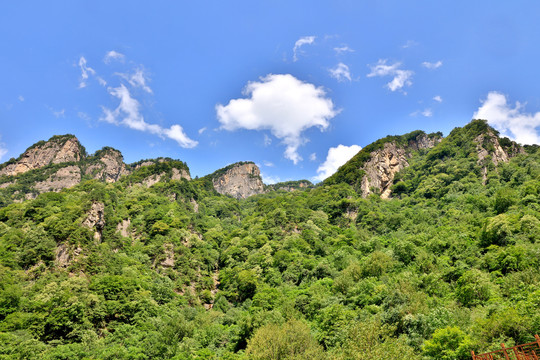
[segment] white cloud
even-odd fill
[[[408,40],[405,44],[400,47],[405,48],[409,48],[415,46],[419,45],[418,44],[418,42],[412,40]]]
[[[346,80],[351,81],[351,76],[349,68],[346,64],[340,62],[335,68],[331,69],[329,69],[330,75],[334,78],[339,81],[344,81]]]
[[[182,127],[178,124],[174,124],[168,129],[162,129],[163,134],[169,138],[175,140],[181,147],[186,148],[192,148],[198,145],[198,142],[189,138],[185,133]]]
[[[357,145],[346,146],[341,144],[336,147],[331,147],[328,152],[325,162],[320,165],[317,170],[317,175],[313,179],[316,181],[321,181],[327,178],[333,174],[343,165],[355,155],[363,148]]]
[[[141,88],[145,91],[151,94],[153,93],[152,89],[146,84],[146,81],[149,80],[148,75],[144,72],[143,68],[137,68],[134,73],[130,74],[119,73],[115,73],[127,81],[132,86],[136,88]]]
[[[65,117],[65,109],[64,109],[57,111],[53,111],[53,114],[56,118]]]
[[[311,161],[315,161],[317,160],[317,156],[316,153],[312,153],[311,155],[310,153],[309,160]]]
[[[416,117],[417,116],[421,115],[426,117],[430,117],[433,116],[433,113],[431,109],[429,108],[427,108],[423,110],[417,110],[411,113],[410,112],[410,116]]]
[[[83,120],[87,122],[88,122],[92,119],[91,118],[87,113],[81,111],[80,110],[77,114],[78,117]]]
[[[424,62],[423,61],[422,66],[428,69],[436,69],[442,66],[443,65],[442,61],[438,61],[433,63],[428,62]]]
[[[440,97],[442,96],[436,95],[438,96],[433,97],[433,100],[440,103],[444,100]]]
[[[477,119],[482,119],[487,120],[489,124],[499,131],[501,135],[506,136],[522,144],[540,144],[540,136],[539,132],[540,124],[540,111],[533,114],[524,112],[524,105],[516,101],[515,108],[508,104],[505,95],[498,92],[493,91],[488,93],[487,98],[482,102],[482,106],[474,113],[473,117]]]
[[[298,58],[298,53],[300,52],[300,48],[304,45],[310,45],[314,43],[316,37],[314,36],[305,36],[307,37],[302,37],[296,41],[293,50],[293,61],[297,62]]]
[[[228,131],[233,131],[238,129],[257,130],[270,130],[271,134],[281,140],[286,145],[285,156],[295,164],[302,160],[297,150],[306,141],[302,136],[302,132],[312,127],[319,127],[322,131],[329,126],[329,120],[339,113],[334,107],[332,100],[326,97],[325,91],[320,87],[316,87],[312,84],[303,82],[288,74],[269,74],[258,81],[248,83],[244,90],[244,95],[248,98],[233,99],[225,106],[220,104],[216,105],[217,116],[222,128]]]
[[[400,90],[405,86],[411,86],[412,84],[411,78],[414,73],[413,71],[400,69],[401,63],[397,62],[391,65],[387,65],[385,60],[380,59],[376,65],[371,66],[371,71],[366,77],[381,77],[392,76],[394,79],[385,85],[392,91]]]
[[[4,143],[0,142],[0,161],[3,157],[3,156],[7,154],[8,152],[7,148],[6,148]]]
[[[25,100],[25,99],[21,94],[20,96],[19,94],[18,99],[20,102],[24,102]]]
[[[125,56],[117,51],[112,50],[108,52],[107,52],[103,60],[106,64],[108,64],[113,61],[117,61],[124,62],[125,58]]]
[[[176,141],[181,147],[188,148],[193,148],[199,143],[191,139],[185,134],[182,127],[176,124],[167,129],[155,124],[150,124],[145,121],[143,116],[140,112],[140,104],[136,99],[132,97],[127,88],[123,84],[116,88],[108,88],[108,92],[113,96],[121,100],[117,108],[113,110],[103,107],[103,115],[100,120],[117,125],[123,125],[136,130],[147,132],[163,137],[167,137]]]
[[[263,162],[264,166],[269,167],[273,167],[275,166],[272,162],[268,161],[265,161]]]
[[[261,177],[262,179],[264,184],[273,184],[277,183],[281,181],[279,177],[280,176],[275,176],[264,174],[266,173],[261,172]]]
[[[200,135],[204,133],[207,129],[207,127],[202,127],[204,128],[200,128],[198,131],[199,136]]]
[[[264,146],[268,146],[272,143],[272,139],[266,134],[264,134]]]
[[[341,47],[336,47],[335,46],[334,51],[336,51],[337,55],[340,55],[344,53],[350,52],[354,52],[354,50],[348,46],[346,45],[345,45]]]
[[[81,79],[79,83],[79,88],[83,88],[87,86],[86,82],[89,77],[89,73],[90,75],[94,75],[96,74],[95,70],[87,66],[87,62],[85,58],[81,56],[78,64],[81,70]]]

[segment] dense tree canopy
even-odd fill
[[[92,180],[58,193],[45,193],[32,200],[0,207],[0,359],[443,359],[468,359],[471,353],[497,349],[502,341],[508,345],[532,341],[532,336],[540,331],[540,155],[534,147],[499,165],[479,163],[472,140],[487,129],[475,121],[468,127],[457,129],[432,150],[418,151],[394,181],[394,197],[385,201],[374,195],[363,199],[352,185],[334,178],[329,184],[290,192],[276,191],[240,200],[216,194],[206,180],[164,180],[147,189],[129,178],[111,185]],[[104,205],[104,227],[87,226],[87,217],[96,202]],[[164,165],[157,164],[154,171],[163,171]]]

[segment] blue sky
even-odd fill
[[[299,179],[321,180],[365,145],[387,135],[403,134],[417,129],[447,133],[456,126],[463,126],[474,117],[487,118],[501,133],[523,143],[539,143],[540,107],[540,38],[540,3],[533,1],[251,1],[220,1],[21,1],[0,3],[0,162],[16,157],[32,144],[56,134],[74,133],[91,154],[105,145],[119,149],[128,163],[147,158],[166,156],[186,161],[193,176],[203,176],[232,162],[252,160],[260,166],[265,182]]]

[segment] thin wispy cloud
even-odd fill
[[[411,40],[408,40],[406,43],[401,46],[401,48],[405,48],[404,49],[412,47],[419,45],[419,43],[415,41]]]
[[[271,134],[282,141],[286,148],[284,156],[295,164],[302,160],[297,149],[307,141],[302,135],[305,130],[314,127],[324,130],[330,125],[330,120],[338,113],[331,99],[327,98],[324,89],[299,80],[289,74],[282,74],[278,75],[270,74],[257,81],[249,82],[244,91],[245,98],[233,99],[226,105],[217,104],[216,108],[217,116],[223,130],[232,131],[239,129],[256,130],[270,130]]]
[[[411,113],[410,116],[411,116],[415,117],[420,115],[426,117],[431,117],[433,116],[433,112],[432,109],[428,108],[427,108],[423,110],[418,110]]]
[[[335,79],[341,82],[344,81],[351,81],[351,76],[349,68],[346,64],[342,63],[339,63],[335,68],[329,69],[330,75]]]
[[[505,95],[496,91],[488,92],[486,99],[482,101],[482,104],[474,114],[472,118],[487,120],[489,124],[501,133],[501,135],[506,136],[522,144],[540,144],[540,112],[532,113],[525,112],[525,105],[517,101],[514,106],[508,103]]]
[[[264,184],[275,184],[281,182],[280,177],[278,176],[269,175],[263,172],[261,172],[261,177],[263,181]]]
[[[309,160],[311,161],[315,161],[317,160],[317,156],[316,153],[312,153],[311,155],[310,153]]]
[[[103,60],[105,62],[104,63],[108,64],[114,61],[124,62],[125,58],[125,55],[113,50],[112,50],[108,52],[107,52]]]
[[[275,166],[272,162],[268,161],[265,161],[263,162],[264,166],[269,167],[273,167]]]
[[[386,84],[386,87],[392,91],[400,90],[404,87],[413,85],[411,79],[414,73],[413,71],[409,70],[400,69],[401,63],[397,62],[388,66],[386,59],[380,59],[376,64],[371,66],[371,72],[366,77],[385,77],[389,76],[394,78]]]
[[[334,51],[335,51],[337,55],[341,55],[345,53],[352,52],[354,52],[354,50],[348,46],[346,45],[339,47],[334,47]]]
[[[81,75],[79,84],[79,88],[85,88],[87,85],[87,81],[89,77],[89,75],[94,75],[96,74],[95,70],[88,66],[85,57],[81,56],[78,64],[80,68],[81,71]]]
[[[306,37],[302,37],[296,41],[293,50],[293,60],[295,63],[298,59],[298,54],[301,53],[301,47],[305,45],[309,45],[313,44],[316,38],[315,36],[304,36]]]
[[[8,149],[7,149],[5,144],[1,142],[0,143],[0,160],[8,153]],[[1,139],[1,135],[0,137]]]
[[[343,165],[348,161],[362,149],[362,147],[358,145],[345,146],[340,144],[336,147],[331,147],[328,152],[325,162],[320,165],[317,170],[317,175],[313,179],[316,181],[321,181],[327,178],[333,174]]]
[[[115,73],[119,76],[125,80],[132,86],[136,88],[140,88],[147,92],[151,94],[153,93],[152,89],[147,85],[147,81],[149,81],[149,77],[142,67],[138,67],[134,72],[130,74],[124,73]]]
[[[272,139],[266,134],[264,134],[264,141],[263,139],[264,146],[268,146],[271,145],[272,141]]]
[[[185,133],[180,125],[175,124],[168,128],[164,128],[159,125],[147,123],[141,113],[140,104],[136,99],[132,97],[127,87],[123,84],[115,88],[108,87],[109,94],[119,99],[120,103],[116,109],[111,109],[102,106],[103,114],[100,120],[116,125],[122,125],[135,130],[146,132],[157,135],[161,137],[166,137],[176,141],[182,148],[192,148],[197,146],[198,142],[189,138]]]
[[[439,61],[435,62],[423,62],[422,65],[424,67],[431,70],[436,69],[442,66],[443,64],[443,62],[442,61]]]
[[[198,131],[199,136],[200,135],[204,133],[207,129],[207,127],[202,127],[204,128],[200,128]]]
[[[441,96],[437,95],[438,96],[433,97],[433,100],[437,102],[441,103],[443,100]]]
[[[25,99],[21,94],[20,96],[19,94],[18,99],[20,102],[24,102],[25,100]]]

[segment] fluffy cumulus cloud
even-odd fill
[[[222,128],[228,131],[233,131],[238,129],[257,130],[269,130],[273,136],[281,140],[286,146],[285,157],[296,164],[303,159],[298,153],[298,148],[307,141],[302,136],[303,132],[312,127],[317,127],[324,131],[329,125],[329,120],[335,116],[337,112],[331,99],[327,98],[324,90],[309,83],[303,82],[288,74],[270,74],[257,81],[248,83],[244,90],[245,98],[233,99],[225,106],[220,104],[216,106],[217,116]]]
[[[108,52],[107,52],[103,60],[107,65],[113,61],[117,61],[124,62],[125,56],[117,51],[112,50]]]
[[[315,181],[321,181],[327,178],[333,174],[343,165],[362,149],[359,145],[346,146],[341,144],[336,147],[331,147],[328,152],[325,162],[320,165],[317,170],[317,176],[313,177]]]
[[[443,100],[441,96],[437,95],[438,96],[433,97],[433,100],[437,102],[441,103]]]
[[[438,61],[436,62],[432,62],[434,63],[428,62],[423,62],[422,65],[424,67],[431,70],[436,69],[442,66],[443,65],[442,61]]]
[[[315,36],[304,36],[306,37],[302,37],[296,41],[293,50],[293,61],[297,61],[298,59],[298,55],[300,52],[301,47],[305,45],[309,45],[313,44],[316,38]]]
[[[413,85],[411,79],[414,73],[410,70],[406,70],[400,69],[401,63],[397,62],[393,64],[388,65],[386,60],[380,59],[377,64],[371,66],[371,71],[366,77],[385,77],[389,76],[394,78],[385,85],[392,91],[400,90],[404,87]]]
[[[128,88],[122,84],[118,87],[114,88],[108,88],[109,93],[120,100],[118,107],[113,110],[102,106],[103,114],[100,120],[117,125],[123,125],[136,130],[147,132],[157,135],[161,137],[166,137],[176,141],[181,147],[188,148],[193,148],[199,143],[191,139],[185,134],[182,127],[176,124],[168,128],[164,128],[156,124],[150,124],[145,121],[140,109],[140,104],[136,99],[132,97]]]
[[[85,57],[81,56],[78,64],[80,68],[81,72],[81,75],[79,84],[79,88],[85,88],[87,85],[87,81],[89,77],[89,75],[95,75],[95,70],[89,67],[85,58]]]
[[[340,62],[335,68],[331,69],[329,69],[330,75],[334,78],[339,81],[347,81],[345,80],[351,81],[351,76],[349,68],[346,64]]]
[[[514,107],[508,103],[505,95],[498,92],[490,92],[478,110],[474,113],[473,117],[477,119],[484,119],[504,136],[506,136],[522,144],[540,144],[540,136],[539,132],[540,126],[540,112],[532,114],[524,112],[524,104],[517,102]]]

